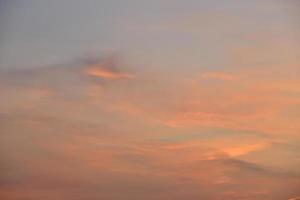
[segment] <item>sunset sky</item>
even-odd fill
[[[117,0],[0,0],[0,199],[7,200],[236,200],[300,200],[300,1],[290,0]]]

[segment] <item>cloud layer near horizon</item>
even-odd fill
[[[1,97],[0,105],[1,141],[1,151],[3,166],[1,172],[1,195],[7,199],[19,199],[25,197],[29,199],[51,199],[55,198],[92,199],[171,199],[285,199],[299,195],[300,180],[298,167],[300,163],[297,143],[299,139],[299,111],[294,110],[300,103],[297,80],[286,79],[283,75],[280,80],[267,79],[260,84],[261,78],[254,75],[249,77],[238,71],[234,73],[203,71],[197,74],[183,75],[177,74],[171,77],[155,76],[123,66],[115,56],[91,61],[82,61],[36,69],[22,70],[7,70],[1,72]]]

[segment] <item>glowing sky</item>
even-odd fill
[[[180,200],[300,200],[300,49],[299,2],[291,0],[241,0],[220,1],[216,0],[66,0],[0,0],[0,197],[4,200]]]

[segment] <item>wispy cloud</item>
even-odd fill
[[[76,61],[38,69],[22,70],[9,70],[1,73],[0,123],[3,137],[2,148],[6,155],[3,160],[11,166],[4,169],[2,183],[7,189],[0,191],[2,196],[7,197],[19,198],[24,194],[34,199],[50,193],[54,198],[63,194],[65,198],[71,198],[75,188],[90,191],[91,197],[105,197],[113,199],[131,198],[132,194],[122,192],[138,188],[144,192],[136,194],[138,198],[151,197],[153,190],[163,198],[170,198],[165,195],[167,191],[176,191],[173,199],[183,199],[187,193],[195,193],[195,199],[239,199],[256,198],[262,195],[268,198],[277,198],[273,191],[288,191],[287,194],[294,194],[300,184],[298,175],[289,172],[298,170],[285,167],[283,171],[277,170],[282,166],[280,161],[275,162],[265,153],[275,148],[277,139],[288,141],[299,137],[295,135],[299,127],[296,123],[297,116],[283,120],[282,111],[298,102],[296,86],[287,80],[264,80],[263,88],[250,78],[240,79],[240,74],[206,73],[199,81],[199,76],[192,81],[182,78],[182,73],[167,78],[163,76],[152,76],[141,70],[137,74],[134,68],[127,68],[114,57],[83,61]],[[213,130],[218,130],[219,134],[213,137],[209,136]],[[111,191],[116,194],[123,193],[122,197],[114,196]],[[199,191],[198,187],[206,188],[205,192]],[[23,165],[24,156],[29,164]],[[284,151],[275,156],[287,155]],[[291,160],[291,167],[298,161]],[[103,191],[97,189],[99,185],[103,187]],[[206,79],[223,81],[205,81]],[[240,84],[235,84],[234,80],[238,80]],[[53,188],[58,191],[54,195]]]
[[[300,198],[300,197],[294,197],[292,198],[287,199],[289,200],[299,200]]]
[[[130,79],[134,78],[134,75],[133,75],[126,73],[110,71],[106,69],[102,69],[101,66],[93,66],[88,68],[86,72],[90,75],[93,76],[102,78],[107,79],[117,80],[124,79]]]

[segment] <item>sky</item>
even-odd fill
[[[0,197],[4,200],[100,200],[169,200],[300,200],[300,36],[299,15],[300,3],[295,0],[230,0],[226,1],[210,0],[35,0],[0,0]]]

